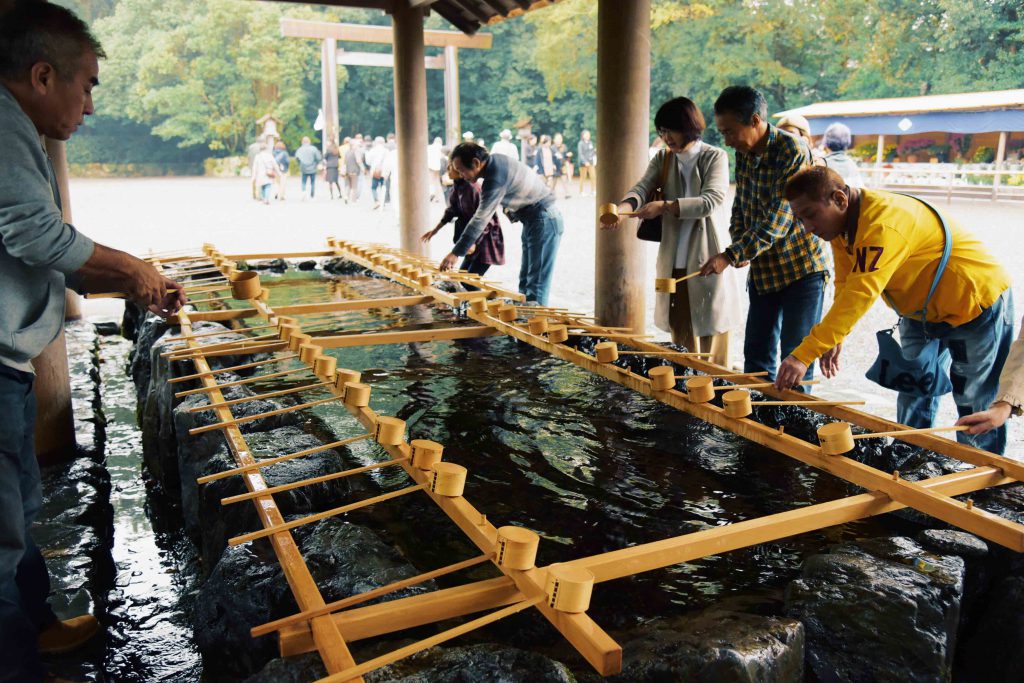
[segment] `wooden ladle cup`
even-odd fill
[[[616,203],[607,203],[601,205],[599,213],[600,219],[600,223],[605,226],[613,225],[618,222],[619,217],[624,216],[636,216],[635,212],[620,212]]]

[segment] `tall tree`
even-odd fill
[[[96,30],[110,56],[103,68],[104,97],[123,117],[152,126],[153,133],[161,138],[177,140],[181,146],[203,144],[212,150],[240,154],[255,134],[257,118],[270,113],[282,121],[285,136],[294,138],[309,130],[309,123],[316,112],[308,92],[319,79],[319,52],[314,41],[281,40],[277,26],[284,9],[273,3],[256,3],[233,0],[210,0],[200,3],[183,0],[122,0],[112,16],[96,23]],[[317,16],[311,9],[291,8],[290,15]]]

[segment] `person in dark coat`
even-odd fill
[[[334,190],[337,189],[339,199],[343,199],[343,193],[339,181],[339,172],[340,156],[338,148],[334,143],[329,143],[323,156],[325,179],[329,189],[331,199],[334,199]]]
[[[420,241],[427,242],[454,219],[454,242],[458,242],[468,223],[475,213],[480,203],[480,191],[477,185],[463,179],[450,165],[447,174],[453,182],[447,209],[435,228],[423,234]],[[477,242],[466,255],[460,269],[483,276],[491,265],[501,265],[505,264],[503,235],[496,212],[490,218]]]

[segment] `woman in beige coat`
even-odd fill
[[[700,141],[706,123],[699,109],[689,98],[679,97],[660,106],[654,122],[666,147],[652,158],[645,174],[618,205],[620,213],[637,211],[639,219],[662,215],[662,238],[657,258],[656,277],[675,278],[700,270],[702,264],[730,243],[724,207],[728,185],[728,159],[725,151]],[[729,331],[741,323],[740,290],[734,270],[730,269],[721,274],[695,278],[677,284],[675,294],[656,294],[655,325],[671,333],[673,342],[692,351],[712,354],[711,360],[720,365],[729,365]],[[648,197],[658,187],[667,155],[672,156],[663,189],[664,200],[649,202]]]

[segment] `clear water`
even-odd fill
[[[106,465],[111,477],[114,536],[112,552],[115,567],[115,585],[108,597],[107,646],[104,668],[111,680],[130,682],[197,681],[201,670],[200,656],[192,641],[192,630],[187,608],[193,574],[189,566],[190,549],[182,540],[155,531],[148,512],[146,489],[142,476],[142,438],[135,417],[136,398],[134,385],[125,370],[132,343],[120,338],[107,337],[102,340],[101,353],[102,399],[107,422]]]
[[[839,498],[851,493],[845,483],[506,337],[465,341],[328,349],[341,367],[359,370],[373,389],[371,406],[381,414],[398,416],[408,422],[408,438],[430,438],[445,444],[445,459],[469,468],[466,497],[496,525],[515,524],[532,528],[543,536],[538,564],[562,561]],[[869,520],[660,570],[596,590],[592,615],[602,623],[625,625],[671,611],[689,611],[731,595],[777,591],[795,576],[804,557],[839,539],[862,534],[882,522]],[[430,569],[474,554],[451,522],[429,504],[410,496],[369,509],[355,518],[385,530],[419,568]],[[328,284],[314,276],[284,276],[270,298],[312,300],[325,289],[355,297],[395,295],[408,292],[383,280],[349,278]],[[394,327],[414,323],[451,324],[454,314],[446,307],[420,306],[380,318],[369,312],[346,313],[338,330]],[[306,411],[310,430],[327,430],[323,438],[343,438],[362,431],[345,410],[327,404]],[[368,489],[391,490],[410,484],[401,469],[389,468],[358,476]],[[351,446],[353,467],[385,457],[371,442]],[[252,386],[258,391],[280,389],[306,380],[280,378]],[[625,588],[634,599],[626,610],[617,597]]]
[[[543,536],[537,564],[563,561],[838,498],[850,493],[846,484],[506,337],[476,340],[332,349],[340,367],[358,370],[373,388],[371,404],[375,411],[407,420],[409,438],[430,438],[445,444],[445,459],[468,467],[467,498],[497,526],[515,524],[532,528]],[[128,343],[104,341],[103,402],[109,419],[107,460],[113,484],[117,586],[110,605],[113,621],[106,667],[115,680],[138,681],[199,680],[202,662],[192,642],[187,609],[195,578],[187,540],[154,529],[147,514],[146,491],[140,475],[141,436],[134,422],[135,391],[124,371]],[[868,520],[699,560],[598,586],[589,614],[612,633],[656,617],[688,612],[727,598],[768,596],[777,601],[781,589],[796,575],[803,558],[831,542],[871,532],[894,521]],[[478,552],[425,496],[412,495],[369,508],[350,517],[379,531],[423,571],[473,556]],[[324,278],[318,273],[261,274],[272,305],[397,295],[409,292],[387,281],[360,277]],[[457,322],[452,310],[423,305],[409,309],[361,311],[304,316],[304,328],[321,323],[336,333]],[[343,408],[329,404],[304,411],[306,427],[326,441],[363,432]],[[369,496],[410,484],[402,470],[389,467],[353,477],[352,482]],[[374,443],[360,441],[346,451],[351,467],[386,458]],[[277,378],[250,385],[257,393],[307,383],[310,377]],[[472,573],[484,579],[487,568]]]

